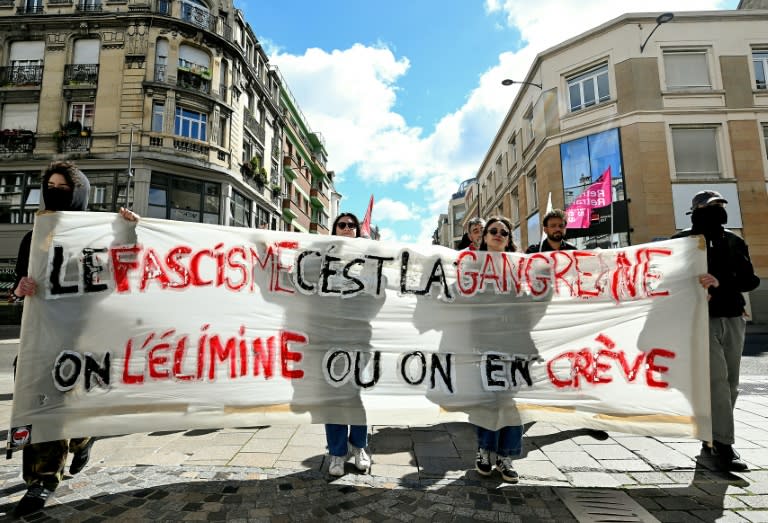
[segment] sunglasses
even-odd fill
[[[488,230],[488,233],[495,236],[495,235],[499,234],[503,237],[508,237],[510,232],[504,229],[503,229],[492,228]]]
[[[340,230],[344,230],[349,227],[351,229],[357,229],[357,224],[350,222],[338,222],[336,226]]]

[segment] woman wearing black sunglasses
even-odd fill
[[[333,476],[342,476],[344,472],[344,466],[350,454],[354,459],[354,464],[357,469],[365,473],[370,467],[371,461],[366,451],[368,426],[362,425],[325,424],[326,438],[330,456],[329,474]],[[333,223],[332,235],[353,238],[360,237],[360,228],[359,221],[353,213],[341,213]]]
[[[478,442],[478,447],[475,465],[477,472],[484,476],[488,476],[492,473],[491,452],[496,453],[496,467],[505,482],[518,483],[518,475],[513,466],[513,458],[518,457],[522,454],[523,425],[517,426],[507,426],[495,431],[476,426]],[[504,252],[515,252],[517,248],[511,238],[512,224],[507,218],[500,216],[494,216],[489,218],[483,230],[479,251]]]

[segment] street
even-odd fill
[[[595,439],[585,431],[538,422],[526,430],[524,456],[514,463],[521,476],[519,485],[502,484],[497,473],[484,479],[473,470],[475,436],[470,425],[457,423],[425,427],[372,427],[371,450],[374,462],[370,474],[358,474],[349,463],[344,478],[334,479],[325,474],[325,444],[322,425],[275,426],[159,432],[102,438],[95,444],[89,466],[74,478],[68,475],[45,510],[45,517],[29,516],[29,521],[188,520],[296,521],[353,519],[357,521],[595,521],[607,517],[630,521],[768,521],[768,397],[761,392],[768,370],[765,354],[767,331],[751,329],[744,359],[744,390],[737,408],[737,447],[751,470],[738,476],[715,473],[711,458],[700,455],[700,442],[682,439],[642,437],[612,432],[606,440]],[[12,329],[2,328],[0,346],[0,417],[7,428],[12,400],[12,362],[18,346]],[[21,452],[0,464],[0,513],[8,513],[25,491],[20,477]]]

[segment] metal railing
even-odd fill
[[[265,129],[255,118],[247,109],[244,113],[244,123],[247,129],[257,137],[260,141],[263,146],[265,139]]]
[[[40,85],[42,80],[43,68],[42,64],[33,66],[14,66],[0,67],[0,86],[21,86]]]
[[[76,85],[80,84],[97,85],[98,79],[99,64],[67,64],[65,67],[63,85]]]
[[[60,144],[60,148],[62,152],[87,152],[90,150],[92,142],[92,136],[71,135],[73,136],[62,136]]]
[[[189,22],[199,27],[210,30],[215,30],[216,18],[208,11],[183,2],[181,16],[182,20]]]
[[[154,81],[160,83],[167,83],[167,65],[163,64],[156,64],[154,71]]]
[[[198,91],[207,94],[211,94],[211,81],[204,78],[201,75],[179,69],[177,72],[177,86],[184,88]]]
[[[82,1],[76,5],[76,11],[81,12],[102,12],[102,3],[95,3],[84,1]]]
[[[24,5],[17,8],[17,14],[44,14],[44,9],[42,4],[38,5]]]
[[[20,129],[5,129],[0,131],[0,153],[32,153],[35,147],[35,134],[33,131]]]

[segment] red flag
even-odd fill
[[[584,229],[590,227],[592,210],[597,208],[605,207],[612,204],[611,173],[611,167],[609,166],[597,181],[586,188],[566,210],[567,228],[572,229]]]
[[[370,238],[371,234],[371,221],[372,213],[374,202],[374,197],[372,193],[370,200],[365,216],[360,226],[360,237]]]

